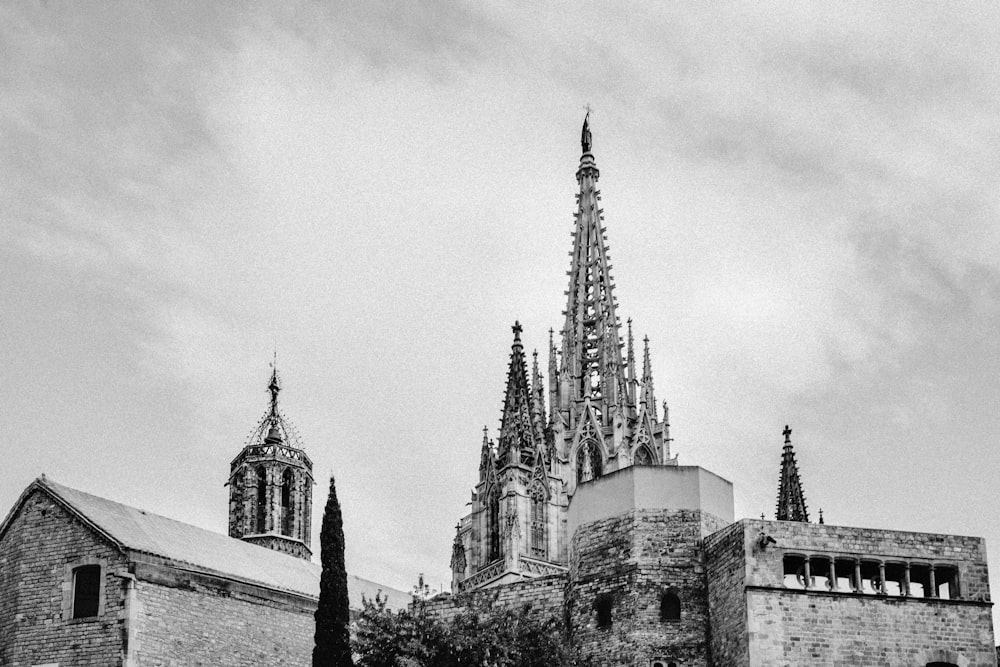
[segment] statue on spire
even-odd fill
[[[582,152],[587,153],[591,152],[592,144],[592,136],[589,127],[589,116],[591,111],[589,103],[585,108],[587,109],[587,114],[586,114],[582,129],[581,140]]]

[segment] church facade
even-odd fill
[[[551,330],[545,387],[536,352],[529,372],[519,324],[515,323],[499,433],[495,443],[484,429],[478,476],[467,515],[460,519],[452,548],[452,594],[431,601],[430,612],[445,617],[455,614],[473,597],[485,597],[501,605],[529,604],[541,613],[566,618],[571,641],[598,664],[661,667],[723,667],[827,665],[877,665],[933,667],[996,665],[984,540],[978,538],[834,526],[810,521],[789,430],[785,427],[775,520],[735,520],[732,484],[707,469],[681,465],[671,453],[667,405],[655,400],[648,339],[644,338],[640,374],[631,320],[621,323],[614,293],[591,133],[586,119],[582,131],[582,156],[575,176],[579,187],[566,307],[558,345]]]
[[[0,526],[0,667],[121,667],[192,665],[243,667],[250,665],[310,666],[321,568],[311,561],[312,465],[293,429],[278,408],[279,379],[274,371],[268,388],[272,399],[266,413],[230,466],[229,537],[67,487],[43,476],[29,485]],[[349,574],[348,587],[352,616],[362,609],[362,598],[384,597],[389,608],[402,609],[413,600],[409,594]]]

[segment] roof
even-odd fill
[[[42,475],[29,486],[0,528],[0,537],[21,505],[36,487],[50,495],[121,548],[167,559],[179,568],[207,573],[318,599],[321,565],[247,542],[61,485]],[[379,592],[387,598],[387,606],[392,609],[403,608],[413,600],[410,594],[348,574],[349,606],[354,609],[362,609],[362,596],[371,599]]]

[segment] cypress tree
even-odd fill
[[[318,607],[315,613],[316,628],[312,665],[316,667],[353,667],[349,633],[349,607],[346,571],[344,557],[344,539],[342,515],[336,492],[334,478],[331,473],[328,499],[325,507],[320,538],[321,558],[322,569]]]

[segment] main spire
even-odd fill
[[[610,261],[603,223],[603,210],[599,207],[600,195],[597,185],[599,174],[591,149],[592,145],[588,114],[583,126],[581,144],[584,152],[576,175],[579,184],[578,205],[575,228],[563,331],[563,363],[567,369],[571,385],[570,398],[575,401],[588,397],[606,409],[629,402],[619,334],[620,325],[616,312]]]
[[[783,434],[785,438],[782,456],[781,472],[777,502],[776,519],[780,521],[788,521],[809,522],[808,514],[794,453],[790,439],[791,430],[786,424]]]

